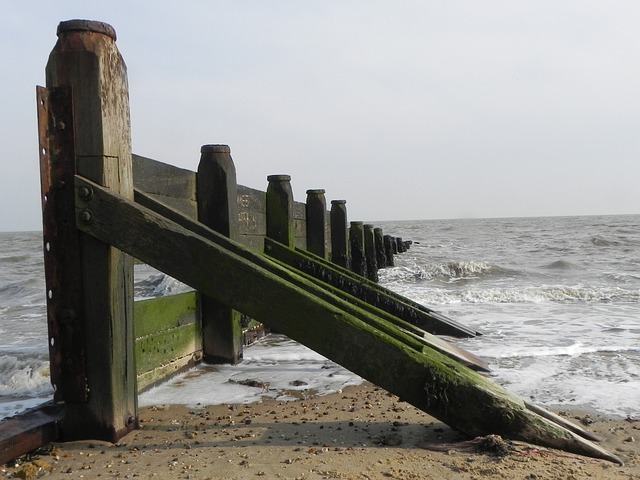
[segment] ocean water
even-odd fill
[[[483,333],[479,338],[451,340],[489,361],[492,378],[514,393],[538,405],[589,408],[611,416],[640,416],[640,215],[626,216],[603,216],[377,222],[386,232],[414,242],[408,251],[395,257],[396,267],[380,270],[381,284]],[[21,233],[0,233],[0,419],[51,398],[48,362],[45,293],[40,232]],[[202,366],[140,396],[140,404],[168,403],[205,404],[257,401],[260,397],[295,398],[313,393],[328,393],[362,381],[359,377],[286,337],[275,336],[245,350],[245,361],[237,366]],[[147,267],[139,267],[136,273],[136,296],[143,297],[181,291],[189,287]]]

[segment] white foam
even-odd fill
[[[52,390],[50,383],[50,379],[49,362],[35,358],[29,358],[21,359],[15,356],[9,355],[2,355],[0,358],[0,396],[37,396],[48,393]]]
[[[246,349],[243,362],[236,366],[226,365],[213,366],[202,365],[140,395],[139,406],[170,404],[180,404],[190,406],[236,403],[250,403],[259,401],[264,397],[286,400],[302,397],[311,394],[321,395],[340,391],[347,386],[361,384],[362,378],[337,365],[315,352],[281,335],[272,335],[264,342],[260,342]]]

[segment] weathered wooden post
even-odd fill
[[[362,221],[350,221],[349,238],[350,246],[351,270],[355,273],[362,276],[366,276],[367,270],[365,258],[365,250],[364,227]]]
[[[375,247],[374,226],[370,224],[365,224],[364,227],[365,260],[367,273],[366,277],[375,282],[378,282],[379,278]]]
[[[307,195],[306,202],[306,226],[307,250],[326,259],[326,221],[325,223],[326,208],[325,189],[310,189],[306,191]]]
[[[394,241],[391,235],[384,235],[383,237],[385,254],[386,260],[386,266],[392,267],[395,265],[394,260],[394,248],[393,250]]]
[[[383,230],[379,227],[374,227],[374,244],[377,264],[378,268],[382,268],[386,267],[386,259],[384,245],[383,234]]]
[[[397,253],[404,253],[406,250],[403,240],[401,237],[396,237],[396,245]]]
[[[331,228],[331,261],[345,268],[350,268],[349,253],[349,246],[347,222],[346,200],[331,200],[330,220]]]
[[[52,383],[56,389],[55,399],[65,403],[63,434],[65,439],[99,439],[115,442],[138,424],[133,322],[133,263],[131,258],[115,248],[77,230],[74,209],[73,175],[77,173],[113,190],[125,198],[133,199],[129,105],[126,66],[117,48],[115,30],[106,23],[82,20],[69,20],[58,25],[58,40],[50,55],[46,68],[46,81],[48,97],[59,97],[60,92],[70,89],[71,95],[66,107],[53,101],[46,105],[47,93],[40,90],[41,168],[43,183],[45,238],[45,257],[56,256],[57,260],[45,260]],[[92,211],[84,210],[79,215],[78,222],[93,222]],[[78,191],[79,197],[88,198],[94,193],[88,187]],[[58,205],[52,210],[46,204],[50,201]],[[74,241],[62,244],[65,238]]]
[[[236,171],[228,145],[202,145],[201,150],[201,158],[198,166],[196,183],[199,221],[221,234],[234,240],[238,240],[238,219]],[[240,313],[206,296],[201,296],[202,337],[204,361],[211,363],[229,363],[236,364],[242,360],[243,337]]]
[[[269,181],[266,193],[266,232],[268,237],[292,248],[295,246],[293,215],[293,193],[290,183],[291,177],[288,175],[268,175],[267,180]]]

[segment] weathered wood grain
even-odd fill
[[[88,235],[80,235],[81,269],[73,272],[82,281],[82,290],[77,292],[82,301],[82,310],[74,313],[84,325],[85,362],[87,375],[88,392],[86,401],[65,400],[64,435],[66,439],[91,438],[116,441],[137,425],[137,401],[133,322],[133,261],[128,255]],[[73,98],[73,116],[76,171],[126,198],[133,199],[133,189],[128,89],[126,67],[115,43],[115,32],[112,36],[102,23],[72,20],[58,26],[58,40],[50,55],[46,68],[46,87],[71,87]],[[73,228],[74,221],[72,217],[61,220]]]
[[[77,199],[78,228],[135,256],[215,298],[280,331],[397,395],[404,400],[469,435],[499,434],[507,437],[615,461],[619,460],[593,443],[529,410],[523,401],[488,379],[434,350],[428,349],[419,352],[330,303],[316,297],[317,286],[310,282],[305,289],[283,279],[250,261],[220,246],[197,232],[206,227],[194,225],[192,230],[129,201],[95,185],[96,193],[91,199]],[[89,185],[84,179],[76,178],[78,188]],[[94,213],[89,219],[81,213],[88,210]],[[216,233],[208,229],[207,237],[219,237]],[[234,242],[221,236],[221,241]],[[131,235],[134,225],[137,235]]]

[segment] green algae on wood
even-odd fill
[[[333,304],[318,298],[312,292],[316,287],[311,284],[311,292],[281,278],[251,261],[224,248],[196,232],[206,227],[197,225],[187,228],[76,176],[77,187],[92,185],[97,193],[90,199],[76,198],[78,214],[89,208],[94,213],[89,222],[80,214],[76,225],[79,229],[134,256],[255,319],[264,323],[389,391],[454,428],[470,435],[498,434],[508,438],[519,439],[576,453],[619,462],[616,457],[559,425],[528,410],[523,401],[490,380],[432,349],[425,348],[420,352],[366,323]],[[207,229],[207,236],[216,237],[217,233]],[[185,217],[182,223],[189,226],[190,220]]]

